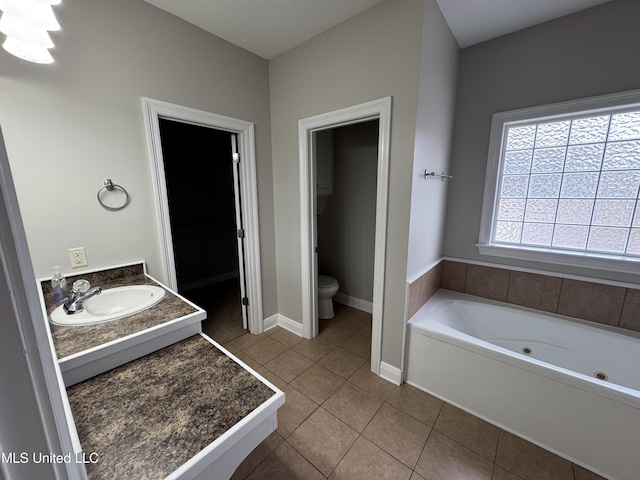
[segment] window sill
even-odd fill
[[[550,249],[530,247],[478,243],[476,245],[481,255],[488,255],[507,258],[564,265],[635,274],[637,275],[640,271],[640,258],[634,258],[612,255],[564,251]]]

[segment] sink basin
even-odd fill
[[[103,290],[101,294],[91,298],[85,302],[83,311],[68,316],[60,305],[50,315],[51,322],[58,325],[70,326],[89,325],[107,322],[133,315],[149,308],[161,301],[165,294],[165,289],[151,285],[132,285]]]

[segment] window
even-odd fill
[[[481,253],[518,258],[635,272],[640,268],[640,91],[497,114],[493,119],[479,247]]]

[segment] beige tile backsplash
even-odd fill
[[[448,260],[444,260],[409,285],[408,318],[413,316],[439,288],[451,290],[531,308],[640,332],[640,288],[636,289],[558,277],[554,276],[472,264]]]

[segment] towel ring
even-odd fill
[[[101,206],[107,210],[112,211],[117,211],[122,209],[126,207],[129,203],[130,197],[126,189],[119,185],[113,183],[111,179],[105,179],[103,187],[98,190],[97,195],[97,199]],[[123,204],[118,206],[112,207],[105,204],[102,200],[100,195],[105,189],[110,192],[117,188],[121,190],[125,195],[125,200]]]

